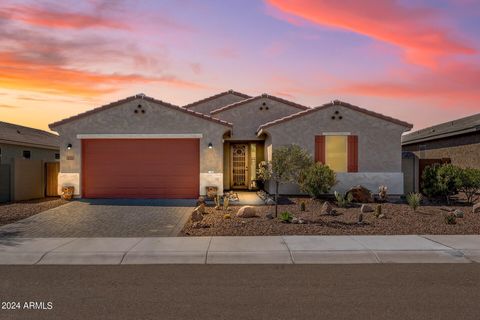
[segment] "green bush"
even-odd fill
[[[292,221],[293,217],[293,216],[290,212],[286,211],[281,213],[279,218],[282,222],[289,223]]]
[[[466,169],[461,169],[459,180],[459,191],[464,193],[467,199],[467,202],[470,204],[474,203],[478,198],[477,193],[480,193],[480,169],[468,168],[464,168]]]
[[[458,193],[458,191],[461,186],[461,177],[462,169],[458,167],[451,164],[445,164],[440,166],[437,172],[437,176],[438,186],[442,195],[444,196],[448,204],[450,204],[450,197]]]
[[[338,207],[345,208],[349,206],[353,200],[353,196],[350,192],[346,195],[340,193],[336,191],[335,190],[334,194],[336,201]]]
[[[444,216],[444,220],[446,224],[450,224],[451,225],[456,224],[456,216],[453,214],[447,214]]]
[[[433,165],[425,167],[423,172],[422,175],[422,191],[427,197],[431,198],[436,197],[441,195],[441,191],[438,184],[437,174],[440,167],[440,165],[438,164],[433,164]]]
[[[302,201],[300,205],[300,211],[306,211],[306,205],[304,201]]]
[[[408,204],[412,209],[415,212],[417,209],[421,204],[422,199],[422,195],[419,193],[409,193],[406,197]]]
[[[327,193],[336,183],[336,179],[334,171],[329,168],[328,166],[317,162],[306,169],[300,183],[301,190],[309,195],[314,198],[319,198],[323,194]]]

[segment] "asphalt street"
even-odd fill
[[[0,319],[224,319],[460,319],[480,319],[480,264],[365,264],[361,265],[146,265],[110,266],[0,266]]]

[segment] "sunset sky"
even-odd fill
[[[20,1],[0,0],[0,120],[43,129],[52,122],[140,92],[180,106],[231,88],[250,95],[267,93],[310,106],[315,106],[338,99],[413,123],[416,129],[480,112],[480,0],[219,0],[123,1],[105,0]]]

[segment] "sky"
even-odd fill
[[[415,130],[480,112],[480,0],[197,0],[146,1],[100,0],[22,1],[0,0],[0,120],[48,130],[48,124],[102,105],[140,93],[181,106],[220,92],[233,89],[253,96],[268,93],[312,107],[338,99],[412,123]]]

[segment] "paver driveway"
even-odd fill
[[[176,236],[183,226],[195,204],[195,200],[159,200],[155,199],[139,200],[116,199],[112,200],[98,199],[100,200],[84,200],[74,201],[65,205],[46,211],[15,223],[0,227],[0,237],[107,237],[143,237]]]

